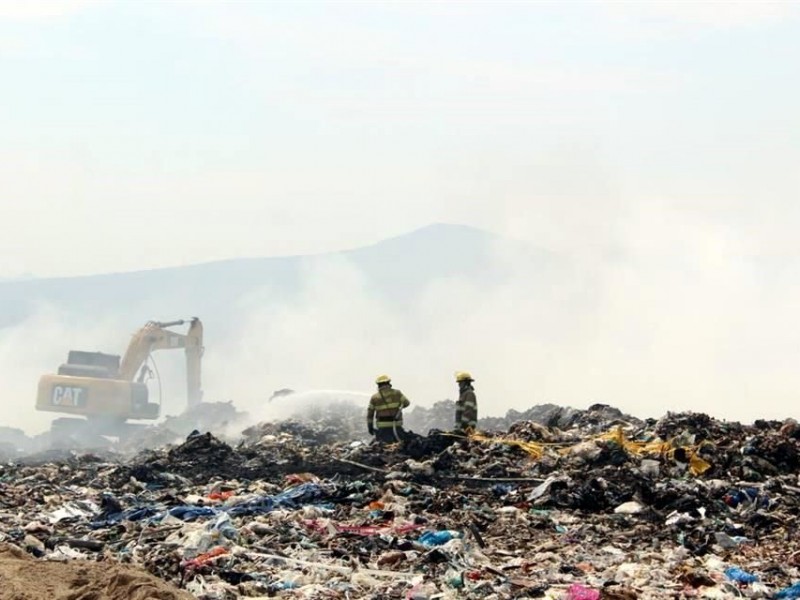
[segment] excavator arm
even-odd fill
[[[201,321],[197,318],[192,318],[187,333],[183,334],[169,330],[169,327],[184,325],[188,321],[181,320],[166,322],[151,321],[134,334],[120,363],[120,380],[133,381],[137,373],[153,351],[167,349],[184,349],[186,354],[187,392],[187,401],[189,409],[196,406],[202,401],[201,376],[201,361],[203,353],[203,327]]]

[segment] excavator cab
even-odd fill
[[[68,354],[67,362],[59,366],[58,375],[83,376],[114,379],[118,377],[119,373],[121,356],[117,355],[107,354],[100,352],[91,352],[71,350]]]

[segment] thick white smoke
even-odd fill
[[[547,401],[581,407],[594,402],[610,403],[637,416],[659,416],[670,410],[697,410],[722,418],[742,420],[791,416],[800,385],[796,340],[800,338],[800,327],[793,315],[799,293],[791,277],[764,269],[759,257],[750,254],[747,240],[667,206],[653,206],[630,214],[621,225],[613,252],[576,253],[564,267],[544,274],[500,248],[497,255],[514,275],[501,285],[456,278],[435,282],[401,310],[376,297],[356,268],[339,259],[306,274],[303,297],[290,307],[261,296],[258,303],[242,302],[242,318],[221,350],[226,359],[209,366],[209,390],[226,390],[245,407],[259,406],[277,388],[372,390],[374,376],[386,371],[413,402],[427,404],[454,395],[453,370],[468,369],[475,375],[482,413],[497,414]]]
[[[227,323],[206,322],[205,400],[232,401],[255,420],[284,417],[312,403],[317,396],[269,399],[275,390],[348,390],[347,399],[365,405],[377,374],[388,373],[413,403],[426,405],[455,395],[454,370],[473,371],[482,414],[498,414],[548,401],[582,408],[594,402],[609,403],[637,416],[659,416],[670,410],[697,410],[722,418],[747,421],[792,416],[800,384],[800,326],[794,314],[800,298],[797,268],[791,261],[759,256],[739,231],[668,206],[651,204],[620,219],[612,243],[575,247],[575,253],[555,255],[547,270],[534,265],[513,246],[499,243],[494,258],[509,275],[501,284],[455,277],[437,280],[399,304],[379,295],[358,268],[340,256],[316,262],[302,276],[302,294],[289,304],[267,288],[237,300],[237,318]],[[55,415],[33,411],[38,376],[56,370],[70,348],[122,353],[132,332],[146,320],[140,315],[107,314],[78,317],[43,306],[33,317],[18,325],[0,330],[0,366],[6,401],[1,423],[35,432],[45,429]],[[165,414],[178,414],[186,403],[183,353],[159,352],[155,358],[160,369]],[[398,296],[405,293],[403,280],[396,282]]]

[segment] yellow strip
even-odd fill
[[[493,443],[500,443],[521,448],[523,450],[535,459],[540,459],[544,453],[544,448],[541,444],[505,438],[491,438],[479,433],[476,432],[469,434],[469,439],[475,441]]]
[[[630,440],[626,437],[620,425],[610,431],[590,439],[613,442],[630,454],[638,456],[648,455],[653,456],[672,457],[676,448],[672,441],[658,441],[642,442]],[[546,447],[564,446],[564,443],[547,443],[529,442],[506,438],[493,438],[477,432],[470,432],[465,436],[447,433],[442,434],[485,443],[496,443],[519,447],[533,458],[538,460],[543,457]],[[698,456],[698,451],[702,445],[707,445],[708,441],[701,444],[685,448],[689,458],[689,469],[693,476],[701,475],[711,468],[710,464]],[[565,454],[578,445],[570,445],[559,450],[560,454]]]

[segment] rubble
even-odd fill
[[[35,560],[96,567],[121,565],[142,569],[201,600],[262,597],[311,598],[459,598],[644,599],[667,598],[800,598],[800,545],[795,535],[800,495],[798,440],[791,422],[729,423],[695,413],[668,414],[658,420],[638,420],[602,404],[583,411],[547,406],[517,414],[532,417],[466,438],[442,428],[424,436],[411,434],[405,444],[381,445],[365,440],[351,428],[349,417],[317,415],[317,422],[283,421],[249,427],[237,442],[227,443],[211,434],[194,432],[181,442],[125,459],[112,453],[41,455],[35,460],[11,462],[0,468],[0,541]]]

